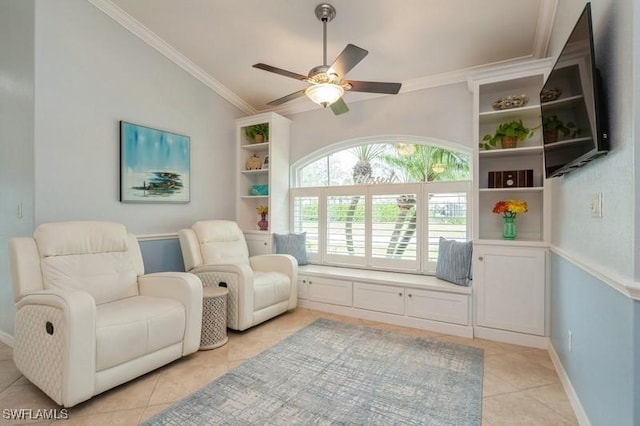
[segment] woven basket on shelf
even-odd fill
[[[516,148],[518,139],[517,136],[503,136],[501,140],[501,144],[502,148]]]

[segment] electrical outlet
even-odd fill
[[[602,192],[597,192],[599,193],[594,194],[591,201],[591,217],[594,218],[602,218]]]
[[[571,352],[572,350],[573,342],[572,331],[570,330],[568,330],[568,341],[567,339],[568,347],[568,351]]]

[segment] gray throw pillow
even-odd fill
[[[295,257],[299,265],[306,265],[308,262],[306,248],[306,232],[298,233],[280,234],[276,233],[274,235],[276,246],[276,254],[287,254]]]
[[[472,241],[461,242],[440,237],[439,242],[438,260],[436,268],[436,277],[458,285],[468,286],[470,283],[472,256]]]

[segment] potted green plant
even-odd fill
[[[493,135],[487,134],[482,138],[483,142],[479,143],[480,149],[487,150],[495,148],[500,140],[502,148],[515,148],[517,144],[517,141],[522,141],[532,136],[535,131],[524,126],[522,120],[513,120],[511,121],[500,124]]]
[[[245,127],[245,133],[248,138],[253,139],[256,143],[260,143],[268,141],[269,131],[269,127],[268,123],[262,123],[258,124],[252,125]]]
[[[543,129],[544,139],[546,143],[552,143],[558,140],[559,133],[562,133],[563,137],[565,137],[573,133],[577,134],[579,131],[573,122],[567,122],[566,124],[555,115],[547,115],[543,116],[542,125]]]

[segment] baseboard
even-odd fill
[[[568,397],[577,419],[581,426],[590,426],[591,424],[583,408],[566,372],[551,342],[549,344],[548,352],[564,389]]]
[[[518,345],[543,349],[548,349],[550,342],[548,337],[513,332],[482,327],[474,326],[474,337],[477,338],[513,344]]]
[[[8,334],[8,333],[1,331],[0,332],[0,342],[1,342],[11,347],[13,347],[13,336]]]

